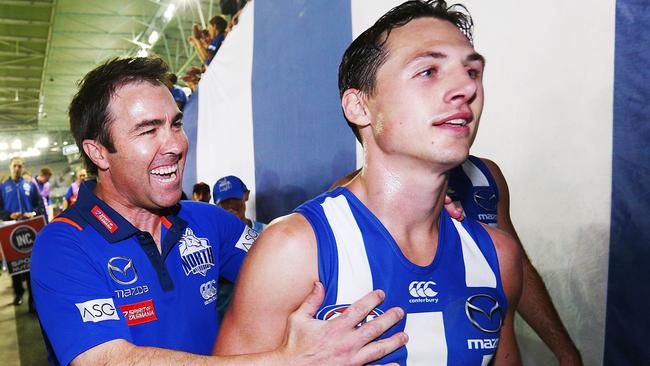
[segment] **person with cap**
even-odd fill
[[[246,211],[246,203],[249,199],[250,191],[241,179],[235,176],[230,175],[219,179],[214,185],[213,190],[214,203],[238,217],[242,221],[254,230],[260,234],[267,224],[255,221],[245,217]]]

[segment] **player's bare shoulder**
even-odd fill
[[[315,245],[316,239],[312,228],[309,222],[303,215],[296,213],[291,214],[277,218],[270,223],[264,230],[258,239],[256,246],[259,244],[266,245],[265,243],[270,242],[278,249],[291,249],[302,250],[299,248],[292,248],[295,246],[302,247],[309,246],[308,244]]]
[[[510,265],[521,266],[522,252],[520,247],[515,239],[510,234],[503,230],[489,226],[483,223],[482,225],[491,237],[495,247],[501,267],[505,265]]]

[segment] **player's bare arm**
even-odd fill
[[[504,292],[508,301],[508,310],[502,326],[499,343],[495,357],[494,365],[521,365],[521,359],[514,332],[514,312],[520,299],[522,286],[522,255],[516,240],[506,232],[483,225],[490,235],[494,243],[499,261],[499,268]]]
[[[532,264],[525,251],[511,220],[509,209],[509,190],[506,179],[497,164],[488,159],[481,158],[494,177],[499,193],[499,200],[497,208],[498,218],[497,227],[511,235],[521,250],[523,263],[523,280],[522,297],[517,310],[524,319],[534,330],[552,351],[562,366],[582,366],[582,360],[579,352],[569,335],[560,318],[547,289],[539,273]]]
[[[224,319],[215,348],[214,353],[221,355],[270,351],[283,344],[285,328],[295,320],[295,316],[290,314],[300,305],[303,298],[312,291],[314,282],[318,280],[316,240],[310,225],[301,214],[292,214],[274,222],[266,228],[245,260],[236,285],[235,294],[229,310]],[[363,337],[364,344],[377,337],[403,316],[402,310],[393,309],[388,312],[386,319],[378,319],[358,329],[373,338]],[[321,337],[320,347],[339,347],[345,343],[341,337],[346,336],[335,332],[339,326],[335,324],[334,330]],[[378,344],[370,344],[359,352],[366,363],[387,354],[386,349],[377,348]],[[386,341],[381,341],[395,346],[392,350],[403,344],[404,334],[400,333]],[[349,338],[350,345],[360,342],[350,333]],[[363,308],[358,314],[365,315],[373,308]],[[372,292],[373,296],[384,297],[382,292]]]

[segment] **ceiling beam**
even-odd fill
[[[51,7],[52,3],[51,2],[41,1],[27,1],[21,0],[23,1],[11,0],[0,0],[0,5],[20,6],[37,7]]]
[[[4,91],[8,92],[12,92],[12,93],[17,91],[19,92],[38,93],[39,89],[38,88],[20,87],[8,87],[0,86],[0,92]]]
[[[1,65],[0,63],[0,69],[9,70],[27,70],[38,71],[42,69],[42,67],[41,66],[31,65]]]
[[[24,52],[6,51],[0,51],[0,56],[8,56],[27,57],[34,57],[43,58],[44,56],[43,54],[29,53]]]
[[[23,19],[1,18],[0,19],[0,24],[15,25],[27,25],[44,26],[48,26],[50,25],[49,21],[31,20]]]
[[[30,56],[26,58],[15,59],[4,61],[0,61],[0,65],[6,65],[15,63],[19,63],[27,61],[34,61],[43,58],[43,56],[41,55],[37,55],[35,56]]]
[[[29,77],[24,77],[6,76],[0,76],[0,81],[10,81],[29,82],[40,82],[41,78]]]
[[[14,36],[0,35],[0,40],[8,41],[21,42],[31,42],[46,43],[47,39],[42,37],[20,36]]]
[[[135,34],[124,32],[104,32],[82,31],[53,31],[53,35],[76,35],[85,37],[90,36],[108,36],[131,37]]]

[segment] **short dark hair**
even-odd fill
[[[168,66],[161,58],[134,57],[132,58],[113,58],[91,71],[78,83],[79,90],[72,100],[69,108],[70,126],[72,134],[84,160],[88,172],[92,175],[97,175],[97,167],[83,150],[82,142],[87,139],[95,140],[105,146],[110,153],[116,152],[109,130],[113,119],[108,109],[109,104],[117,89],[128,83],[147,82],[156,85],[164,82],[169,71]]]
[[[42,167],[40,171],[40,175],[51,177],[52,176],[52,172],[50,168],[46,167]]]
[[[392,29],[403,26],[415,19],[427,17],[448,21],[457,27],[468,39],[472,44],[473,21],[467,9],[461,4],[448,5],[444,0],[411,0],[395,7],[386,13],[369,28],[356,38],[346,50],[339,66],[339,77],[338,81],[340,96],[348,89],[354,88],[369,96],[373,95],[375,91],[377,69],[386,61],[387,50],[384,46]],[[361,138],[357,127],[345,118],[357,138],[361,143]]]
[[[220,15],[215,16],[209,20],[209,23],[215,26],[219,33],[223,33],[226,30],[228,23],[224,17]]]
[[[211,190],[209,185],[203,182],[197,182],[193,187],[193,195],[195,194],[200,197],[202,201],[206,202],[210,202],[211,196]]]

